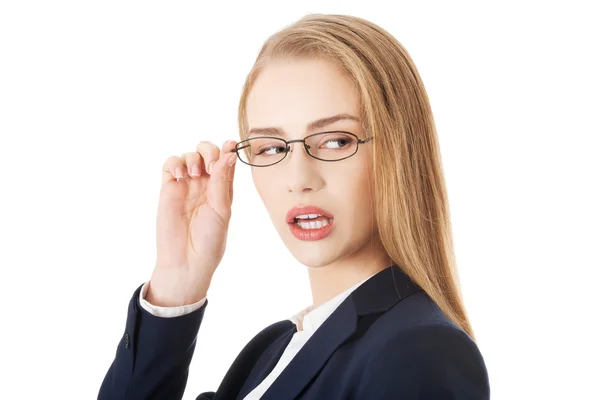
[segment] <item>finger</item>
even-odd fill
[[[229,191],[229,198],[230,204],[232,203],[233,199],[233,184],[237,162],[237,159],[230,166],[228,173]],[[232,146],[232,150],[234,149],[237,143],[235,141],[231,144]],[[236,152],[232,154],[236,154],[236,158],[237,156]],[[231,163],[231,159],[230,158],[229,163]]]
[[[228,176],[228,180],[229,182],[233,182],[235,173],[235,165],[237,164],[237,160],[229,169]],[[229,146],[227,151],[229,151],[235,149],[237,142],[233,141],[230,141],[230,149]]]
[[[182,157],[187,169],[187,173],[191,178],[198,177],[201,175],[203,167],[202,168],[200,163],[201,157],[198,152],[188,152],[182,155]]]
[[[234,165],[228,165],[231,160],[234,164],[238,154],[231,152],[235,147],[235,141],[226,141],[222,147],[219,158],[213,166],[209,184],[209,193],[208,195],[214,207],[219,208],[215,210],[224,216],[229,216],[230,214],[233,181],[229,181],[230,173],[230,168]]]
[[[211,173],[210,168],[210,164],[217,161],[220,155],[220,151],[218,147],[214,144],[210,142],[206,141],[202,141],[198,143],[196,148],[196,152],[199,153],[201,160],[203,161],[201,165],[206,172],[210,175]]]
[[[176,156],[172,156],[167,159],[163,165],[162,170],[162,182],[163,184],[169,181],[178,179],[183,179],[187,174],[184,161],[181,157]]]

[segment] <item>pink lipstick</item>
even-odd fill
[[[294,207],[287,212],[286,219],[291,232],[297,239],[306,241],[319,240],[324,238],[330,234],[334,220],[332,215],[326,211],[316,206],[304,206],[300,207]]]

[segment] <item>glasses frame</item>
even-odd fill
[[[238,159],[245,164],[254,167],[266,167],[274,165],[284,160],[291,150],[290,143],[301,142],[303,143],[303,148],[309,156],[315,159],[326,162],[334,162],[341,161],[350,157],[351,157],[357,153],[360,145],[368,142],[375,138],[372,136],[365,138],[367,139],[362,140],[355,134],[351,132],[339,130],[335,130],[333,131],[328,131],[315,133],[307,136],[302,139],[290,140],[289,141],[278,137],[262,136],[246,139],[236,144],[236,147],[229,151],[237,153]],[[308,138],[318,135],[326,134],[328,133],[342,133],[351,135],[356,138],[357,143],[355,151],[349,155],[340,159],[332,160],[327,160],[319,158],[311,154],[309,151],[310,146],[306,142]],[[258,138],[275,139],[285,143],[286,149],[284,157],[280,160],[268,165],[256,165],[245,162],[240,155],[239,151],[247,147],[243,144],[253,139],[260,139]]]

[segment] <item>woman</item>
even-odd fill
[[[388,32],[363,19],[338,15],[309,15],[272,36],[264,45],[246,81],[239,106],[240,142],[228,141],[220,148],[202,141],[194,152],[170,158],[164,164],[157,223],[157,262],[150,281],[138,287],[131,299],[125,333],[98,395],[103,399],[169,399],[182,398],[198,330],[208,303],[206,298],[212,277],[223,256],[231,212],[235,164],[237,159],[251,166],[254,183],[284,244],[299,261],[307,266],[314,303],[289,320],[277,322],[257,334],[238,355],[216,392],[201,393],[197,399],[489,399],[488,375],[461,300],[454,264],[449,212],[434,122],[423,83],[406,50]]]

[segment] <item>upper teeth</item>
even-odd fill
[[[299,215],[295,217],[298,219],[309,219],[316,218],[323,215],[319,214],[302,214],[304,215]]]

